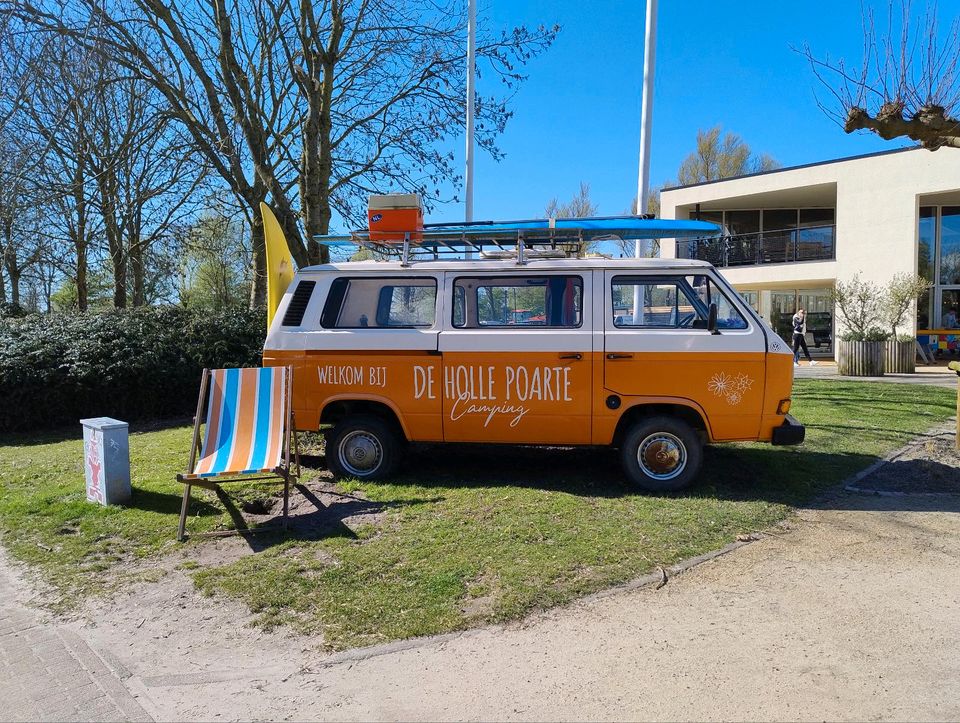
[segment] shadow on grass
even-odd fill
[[[442,488],[513,486],[594,497],[653,496],[731,501],[761,501],[798,507],[822,507],[831,505],[830,496],[841,491],[839,485],[878,460],[875,455],[819,452],[806,448],[779,448],[759,444],[755,445],[711,445],[704,448],[704,461],[698,483],[677,494],[651,494],[635,488],[624,478],[616,451],[591,448],[523,448],[489,445],[439,446],[410,450],[403,472],[393,483]],[[928,459],[924,463],[925,474],[948,476],[957,474],[955,468]],[[903,464],[902,476],[912,476],[920,467]],[[905,497],[902,509],[913,509],[913,504]],[[953,508],[953,501],[944,500],[945,508]],[[885,501],[881,509],[890,509],[890,503]]]
[[[122,506],[125,507],[167,515],[179,516],[181,508],[182,496],[177,494],[158,492],[141,489],[134,487],[130,501]],[[215,506],[194,496],[191,502],[190,508],[191,516],[210,516],[220,514],[220,510]]]
[[[219,487],[216,493],[219,501],[231,519],[234,529],[245,532],[242,536],[253,552],[260,552],[278,544],[292,540],[313,541],[334,537],[358,538],[356,534],[344,521],[380,514],[390,509],[439,502],[443,498],[414,499],[385,502],[375,502],[347,494],[323,492],[324,496],[337,498],[335,502],[326,505],[313,491],[303,484],[291,485],[290,496],[290,513],[287,529],[283,528],[282,503],[282,492],[274,492],[271,496],[257,498],[252,503],[238,500]],[[269,517],[247,518],[241,508],[247,511],[266,512]]]

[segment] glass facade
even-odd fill
[[[728,236],[720,240],[677,241],[677,256],[681,258],[696,258],[709,261],[719,267],[834,259],[835,210],[831,208],[787,208],[779,209],[691,211],[688,217],[718,224],[726,228]]]
[[[945,285],[960,285],[960,206],[943,206],[941,210],[941,228],[939,248],[939,283]]]
[[[947,330],[960,329],[960,229],[960,206],[926,206],[919,209],[918,226],[918,248],[917,265],[918,273],[932,282],[931,287],[918,301],[917,330]]]
[[[774,290],[769,292],[770,306],[769,321],[775,332],[789,344],[792,344],[792,318],[799,308],[806,310],[806,328],[805,339],[812,356],[828,356],[833,354],[833,332],[834,328],[833,305],[830,299],[831,290],[825,287],[817,289],[802,289]]]
[[[927,280],[934,281],[936,277],[935,262],[937,211],[936,207],[921,207],[919,214],[918,241],[918,274]],[[932,287],[919,298],[917,312],[917,329],[928,329],[935,325],[933,321],[935,317],[933,307],[934,297]]]

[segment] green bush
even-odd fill
[[[237,309],[220,312],[194,312],[174,307],[153,308],[81,314],[59,314],[0,320],[0,431],[28,430],[75,423],[85,417],[110,416],[125,420],[191,415],[195,410],[202,368],[258,366],[265,333],[265,312]]]
[[[892,336],[891,332],[886,331],[876,326],[872,326],[861,332],[853,331],[847,331],[839,335],[842,341],[852,341],[877,342],[890,340]]]

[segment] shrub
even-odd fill
[[[840,334],[840,339],[844,341],[856,341],[873,342],[886,341],[891,338],[891,333],[874,326],[861,331],[846,331]]]
[[[872,282],[862,280],[857,273],[848,281],[837,281],[832,297],[838,313],[845,323],[846,330],[839,337],[845,341],[884,341],[898,338],[897,330],[912,305],[929,286],[929,281],[915,274],[895,274],[884,288]],[[879,323],[885,324],[889,331],[880,328]]]
[[[175,307],[151,308],[83,314],[59,314],[0,320],[0,418],[0,431],[28,430],[75,423],[83,417],[110,416],[125,420],[191,415],[195,410],[202,368],[258,366],[265,333],[265,312],[236,309],[215,313],[198,313]]]
[[[882,317],[884,306],[883,292],[874,282],[862,280],[858,273],[846,282],[838,280],[832,295],[838,313],[843,320],[846,328],[840,339],[847,341],[879,341],[884,339],[866,339],[868,335],[872,337],[878,333],[877,323]]]

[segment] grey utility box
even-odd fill
[[[131,491],[128,434],[128,423],[110,418],[101,417],[79,420],[83,427],[84,451],[84,463],[86,482],[86,499],[105,505],[124,503],[131,499]]]

